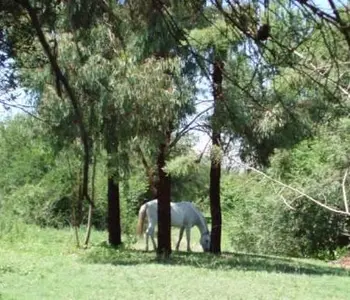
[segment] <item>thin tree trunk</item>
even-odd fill
[[[91,148],[93,151],[93,163],[92,167],[91,186],[91,200],[92,204],[89,204],[88,218],[87,225],[86,234],[84,243],[84,247],[87,247],[90,239],[92,227],[92,223],[93,211],[94,207],[93,206],[95,199],[95,181],[96,171],[97,157],[96,152],[97,148],[96,144],[98,140],[97,136],[95,136],[95,141],[91,140]],[[89,129],[92,134],[94,119],[95,105],[95,101],[91,101],[90,106],[90,112]]]
[[[171,189],[171,180],[170,175],[166,174],[164,170],[167,152],[170,141],[170,130],[168,130],[165,138],[164,142],[160,144],[157,162],[159,178],[158,195],[158,243],[157,254],[158,258],[169,258],[171,253],[171,217],[170,213]]]
[[[80,243],[79,234],[78,227],[76,226],[74,226],[74,229],[76,241],[76,247],[79,248],[80,248]]]
[[[88,218],[86,235],[84,244],[86,248],[87,247],[90,239],[92,226],[93,207],[90,203],[89,205]],[[93,204],[95,200],[95,184],[96,170],[96,166],[97,162],[96,159],[96,155],[95,153],[93,160],[92,172],[91,187],[92,187],[91,194],[91,200]]]
[[[79,170],[77,180],[75,187],[73,191],[72,204],[72,222],[74,229],[76,241],[76,245],[79,249],[80,245],[79,230],[82,220],[82,202],[83,198],[82,191],[81,176],[82,178],[81,171],[82,170]]]
[[[217,254],[221,252],[221,234],[222,218],[221,214],[220,193],[221,164],[221,159],[212,153],[211,157],[210,180],[210,206],[212,222],[211,241],[211,252]],[[220,149],[220,127],[218,123],[218,103],[222,97],[222,72],[223,64],[221,60],[215,60],[214,64],[213,77],[213,85],[214,107],[213,119],[212,128],[212,143],[213,149]]]
[[[77,224],[78,223],[77,219],[76,210],[76,204],[74,200],[73,199],[72,208],[72,222],[74,230],[75,237],[76,241],[76,247],[79,248],[80,246],[79,230],[77,229],[79,228]]]
[[[79,171],[78,184],[78,189],[77,206],[77,221],[76,226],[79,228],[82,222],[83,216],[83,192],[82,188],[83,189],[81,181],[82,176],[80,172]]]

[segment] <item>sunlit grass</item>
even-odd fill
[[[228,252],[228,245],[223,254],[217,257],[199,252],[188,253],[184,252],[174,252],[171,259],[165,262],[156,261],[154,252],[144,252],[144,241],[125,245],[120,249],[111,249],[105,241],[107,236],[105,232],[93,232],[91,246],[85,250],[76,248],[73,231],[69,229],[63,230],[43,229],[23,225],[13,230],[10,238],[8,233],[0,238],[0,299],[348,299],[348,290],[350,279],[348,271],[330,266],[324,262],[316,261]],[[193,230],[193,250],[200,250],[198,242],[199,235]],[[173,241],[177,239],[177,231],[174,231]],[[182,248],[186,247],[184,238]]]

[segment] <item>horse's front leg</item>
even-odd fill
[[[180,230],[178,243],[176,245],[176,251],[180,250],[179,249],[180,244],[182,239],[185,227],[181,227]]]
[[[190,239],[191,227],[186,227],[186,231],[187,243],[187,251],[190,252],[191,252],[190,245]]]

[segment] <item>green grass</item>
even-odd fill
[[[119,250],[112,249],[104,242],[107,234],[93,231],[91,248],[84,250],[75,248],[73,231],[67,230],[40,229],[35,227],[19,226],[0,238],[0,299],[212,299],[349,299],[350,272],[331,266],[326,263],[318,261],[228,252],[228,246],[225,246],[225,253],[218,257],[198,252],[188,254],[184,252],[173,253],[171,260],[164,262],[156,262],[154,253],[146,253],[141,250],[145,245],[140,242]],[[198,243],[194,241],[193,250],[198,250]],[[194,240],[198,238],[193,229]]]

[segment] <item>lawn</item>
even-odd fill
[[[226,246],[224,255],[217,257],[199,252],[188,254],[184,252],[174,253],[170,262],[156,262],[154,253],[145,253],[140,248],[144,246],[141,242],[119,250],[110,249],[104,241],[106,237],[106,233],[92,232],[92,246],[85,250],[75,248],[73,231],[67,230],[40,229],[35,227],[21,227],[13,233],[0,237],[0,299],[212,299],[349,299],[350,273],[345,270],[331,266],[324,262],[229,252]],[[197,243],[193,250],[198,250]]]

